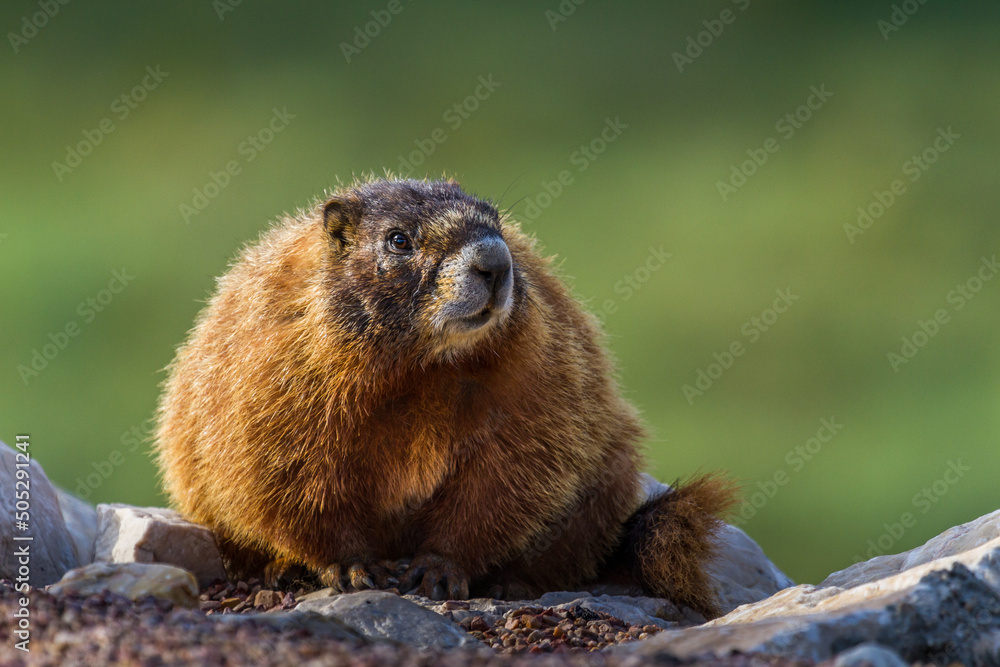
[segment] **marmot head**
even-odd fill
[[[518,233],[504,223],[495,207],[462,191],[454,181],[425,182],[412,180],[390,181],[377,180],[338,193],[323,205],[323,222],[330,246],[331,314],[354,336],[367,339],[389,350],[418,352],[422,359],[452,359],[502,332],[523,299],[518,260],[512,253],[507,236]]]

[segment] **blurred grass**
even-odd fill
[[[783,469],[790,479],[744,526],[795,580],[815,581],[849,564],[907,510],[918,518],[890,550],[909,549],[949,526],[997,509],[1000,285],[990,283],[959,312],[946,303],[947,292],[976,273],[981,257],[1000,252],[997,185],[1000,9],[995,3],[927,3],[886,41],[875,24],[891,14],[891,4],[752,3],[744,13],[731,3],[585,3],[553,32],[543,13],[558,3],[409,3],[348,65],[338,46],[385,4],[330,7],[313,2],[277,7],[244,2],[220,21],[209,3],[184,2],[158,6],[66,4],[27,44],[0,56],[5,105],[0,106],[0,235],[4,322],[0,361],[0,439],[30,432],[33,451],[53,480],[73,491],[117,449],[125,462],[88,494],[93,502],[163,503],[146,444],[132,451],[128,434],[152,415],[164,367],[231,256],[279,214],[305,205],[341,178],[393,168],[438,126],[448,135],[414,175],[452,173],[471,191],[503,199],[518,214],[565,168],[575,179],[537,218],[526,223],[595,311],[609,298],[619,307],[605,322],[628,396],[642,408],[651,427],[650,470],[667,481],[704,469],[728,468],[753,492]],[[852,245],[842,229],[902,172],[903,162],[933,143],[938,127],[953,127],[962,137]],[[801,298],[691,406],[680,391],[725,348],[786,288]],[[911,362],[894,374],[885,357],[940,307],[953,317]],[[81,333],[26,387],[16,370],[71,320],[81,322]],[[671,56],[728,6],[737,19],[681,74]],[[715,184],[773,135],[781,148],[724,203]],[[117,127],[60,183],[51,165],[109,115]],[[782,139],[773,126],[822,83],[834,94],[792,138]],[[243,170],[187,225],[178,210],[231,159]],[[140,83],[149,64],[170,74],[124,121],[109,110],[113,99]],[[266,125],[275,107],[296,116],[251,163],[238,153],[240,142]],[[124,267],[137,277],[86,325],[76,308]],[[572,153],[599,135],[608,116],[629,126],[583,173],[571,160]],[[845,428],[797,472],[784,458],[832,417]],[[475,91],[478,77],[492,75],[502,85],[453,131],[441,115]],[[912,500],[957,459],[972,468],[924,514]],[[673,256],[628,298],[614,288],[660,245]],[[16,1],[0,7],[0,25],[14,33],[39,5]]]

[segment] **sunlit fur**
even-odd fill
[[[156,446],[165,487],[179,511],[216,531],[232,571],[245,572],[279,556],[318,571],[332,563],[371,562],[433,552],[454,561],[478,584],[515,580],[539,590],[569,589],[593,578],[620,538],[623,524],[639,505],[640,440],[644,434],[635,409],[622,398],[595,319],[579,306],[530,238],[488,204],[463,193],[454,182],[372,181],[353,184],[296,216],[283,219],[242,252],[226,274],[170,368],[160,406]],[[435,320],[443,304],[462,297],[446,280],[436,281],[437,269],[477,234],[501,234],[513,258],[513,287],[509,307],[471,335],[452,332]],[[418,251],[407,262],[385,254],[381,236],[395,224],[412,232]]]

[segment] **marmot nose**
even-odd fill
[[[495,295],[505,281],[511,267],[512,259],[507,245],[499,237],[492,237],[473,243],[470,266],[473,273],[482,277],[491,294]]]

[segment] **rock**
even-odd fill
[[[905,662],[995,664],[995,646],[987,639],[1000,633],[1000,540],[995,513],[938,536],[903,559],[884,559],[867,567],[854,566],[829,578],[822,586],[801,585],[783,590],[764,601],[742,607],[705,625],[678,631],[665,631],[647,641],[612,649],[649,658],[660,655],[682,658],[710,656],[721,657],[737,652],[756,652],[815,661],[827,660],[846,648],[865,642],[876,642],[899,653]],[[901,571],[885,566],[889,562],[902,564],[926,561]],[[941,556],[928,561],[930,554]]]
[[[817,588],[823,588],[832,586],[847,588],[878,580],[937,559],[958,554],[983,545],[1000,535],[1000,509],[974,521],[951,528],[930,540],[923,545],[902,553],[876,557],[868,561],[858,563],[827,577]]]
[[[281,593],[271,590],[260,590],[255,594],[253,605],[255,607],[263,607],[268,609],[281,604],[283,597]]]
[[[528,600],[512,601],[489,598],[474,598],[464,601],[468,606],[464,608],[476,614],[487,614],[495,616],[502,616],[513,609],[536,604],[535,602]],[[443,602],[416,595],[403,595],[404,598],[436,613],[443,615],[450,611]],[[577,597],[585,593],[570,594]]]
[[[679,609],[669,601],[664,599],[643,597],[602,595],[596,597],[578,593],[546,593],[533,604],[544,607],[551,606],[558,609],[569,609],[578,606],[591,611],[602,612],[631,624],[641,626],[652,625],[662,628],[676,627],[679,623],[688,624],[692,623]]]
[[[327,599],[339,595],[332,587],[327,587],[309,593],[296,598],[299,603],[311,600],[318,600]]]
[[[100,504],[97,509],[99,525],[94,558],[98,562],[121,563],[163,563],[177,566],[193,573],[200,586],[207,586],[217,579],[225,581],[227,577],[214,537],[206,527],[185,520],[174,510],[159,508],[143,508],[120,504]]]
[[[280,614],[222,614],[209,616],[213,621],[226,625],[247,626],[251,628],[257,628],[261,626],[278,630],[290,635],[296,631],[304,631],[311,636],[338,641],[350,641],[357,644],[373,643],[357,631],[337,618],[313,612],[306,613],[294,611]]]
[[[315,599],[298,604],[298,612],[316,612],[339,619],[368,638],[387,638],[419,648],[445,648],[483,646],[479,642],[446,618],[398,595],[382,591],[363,591],[363,592],[344,594],[327,599]]]
[[[974,652],[979,658],[982,665],[1000,665],[1000,629],[982,633],[982,634],[974,640]]]
[[[725,523],[717,536],[721,543],[716,557],[706,564],[706,570],[717,596],[722,613],[725,614],[742,605],[760,601],[790,586],[794,586],[794,582],[776,567],[764,554],[758,544],[739,528]]]
[[[833,667],[907,667],[908,665],[895,651],[874,643],[864,643],[838,655],[834,661]]]
[[[646,473],[640,473],[640,493],[642,502],[656,498],[672,490],[670,485],[660,482],[650,475]]]
[[[57,583],[48,588],[49,594],[58,595],[73,592],[86,596],[108,591],[136,600],[148,595],[169,600],[178,606],[197,608],[199,590],[194,577],[190,572],[170,565],[154,563],[94,563],[69,572]]]
[[[98,528],[97,512],[94,506],[57,486],[55,488],[62,514],[72,541],[79,565],[83,566],[94,562],[95,546]]]
[[[717,557],[705,565],[719,601],[723,615],[739,606],[762,600],[783,589],[795,584],[765,556],[758,544],[739,528],[725,523],[718,536],[720,543]],[[669,485],[660,482],[644,472],[641,476],[641,496],[644,501],[657,497],[672,490]]]
[[[0,578],[9,578],[17,583],[27,581],[31,586],[40,587],[56,582],[68,571],[81,565],[72,537],[67,527],[56,491],[28,447],[28,456],[0,442],[0,508],[3,518],[0,525]],[[17,516],[26,516],[27,530],[17,530]],[[27,502],[27,509],[18,509],[17,502]],[[26,498],[19,500],[15,494],[26,492]],[[28,466],[22,466],[27,458],[31,458]],[[14,538],[31,537],[31,541]],[[22,471],[21,479],[18,478],[18,471]]]

